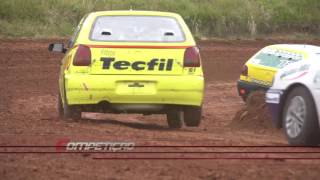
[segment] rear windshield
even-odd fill
[[[266,49],[261,52],[253,59],[252,63],[255,64],[271,67],[275,68],[280,69],[288,65],[288,64],[302,60],[303,58],[301,54],[294,53],[286,51],[273,49]]]
[[[185,41],[185,36],[179,24],[176,19],[171,17],[153,16],[101,16],[97,18],[91,31],[90,39],[94,41],[115,41],[138,42],[180,42]]]

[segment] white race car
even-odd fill
[[[274,78],[272,87],[266,92],[266,102],[272,115],[273,123],[277,128],[283,128],[286,136],[290,145],[299,146],[313,146],[319,144],[320,136],[319,122],[320,112],[320,47],[307,45],[297,45],[301,50],[306,52],[307,61],[300,61],[289,65],[278,71]]]

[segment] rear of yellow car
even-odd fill
[[[251,58],[246,62],[241,73],[238,83],[238,92],[241,97],[245,100],[249,97],[250,93],[257,91],[265,91],[272,86],[274,76],[277,71],[282,68],[289,64],[303,59],[304,53],[298,50],[295,50],[294,46],[290,45],[272,45],[264,48],[258,52]]]
[[[256,60],[258,58],[259,53],[256,54],[258,55],[253,56],[243,67],[238,83],[238,92],[241,97],[245,102],[250,93],[251,93],[255,91],[265,91],[271,86],[273,77],[276,73],[276,69],[275,68],[262,65],[258,64]]]
[[[180,16],[172,13],[137,11],[110,11],[92,13],[86,16],[80,23],[78,27],[79,31],[71,45],[64,59],[60,77],[60,89],[62,109],[68,108],[75,113],[83,111],[96,111],[120,113],[134,113],[153,114],[160,113],[167,114],[168,125],[173,128],[181,128],[183,120],[187,126],[196,126],[200,125],[204,85],[204,81],[199,51],[188,28]]]

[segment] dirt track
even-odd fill
[[[199,128],[184,128],[180,130],[168,130],[164,116],[116,115],[86,115],[86,117],[95,116],[94,120],[89,118],[77,122],[67,123],[57,117],[56,103],[57,99],[57,81],[61,55],[48,53],[46,49],[49,42],[54,42],[60,40],[0,40],[0,129],[0,145],[5,146],[23,145],[52,146],[59,140],[67,138],[73,141],[133,141],[138,145],[185,146],[189,145],[235,146],[275,146],[286,145],[286,141],[280,130],[274,130],[269,126],[270,120],[264,112],[265,108],[262,104],[249,112],[245,112],[243,103],[236,93],[236,82],[243,63],[259,49],[268,44],[280,43],[284,41],[204,41],[200,43],[206,79],[206,95],[204,107],[203,122]],[[318,179],[320,170],[320,161],[311,160],[95,160],[94,157],[108,157],[108,154],[40,154],[0,154],[0,179],[32,179],[36,177],[40,179],[86,178],[99,179],[122,179],[136,177],[135,179],[149,178],[166,179],[188,179],[192,178],[205,179],[239,179],[258,178],[267,179],[273,178],[280,179]],[[251,157],[251,154],[186,154],[134,154],[129,156],[144,157],[178,157],[182,158],[191,157]],[[180,148],[181,151],[214,151],[227,150],[224,148],[202,148],[184,149]],[[176,148],[167,149],[152,148],[152,151],[180,150]],[[293,151],[289,148],[271,148],[275,151]],[[266,157],[272,155],[263,153],[253,157]],[[264,151],[268,148],[255,148],[254,151]],[[1,148],[1,152],[18,149]],[[55,151],[54,147],[40,150],[48,151]],[[249,150],[241,148],[233,148],[234,151]],[[276,154],[275,157],[289,154]],[[313,154],[307,157],[320,157]],[[316,45],[320,42],[308,42]],[[39,150],[32,148],[22,150]],[[295,154],[289,157],[296,157]]]

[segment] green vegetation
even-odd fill
[[[287,34],[298,37],[310,36],[317,37],[320,33],[320,0],[120,0],[18,0],[1,0],[0,7],[0,36],[23,37],[40,37],[67,36],[71,34],[72,30],[84,14],[94,11],[107,10],[127,10],[131,8],[135,10],[153,10],[177,12],[182,15],[193,32],[197,37],[208,38],[216,37],[221,38],[231,37],[238,38],[252,38]]]

